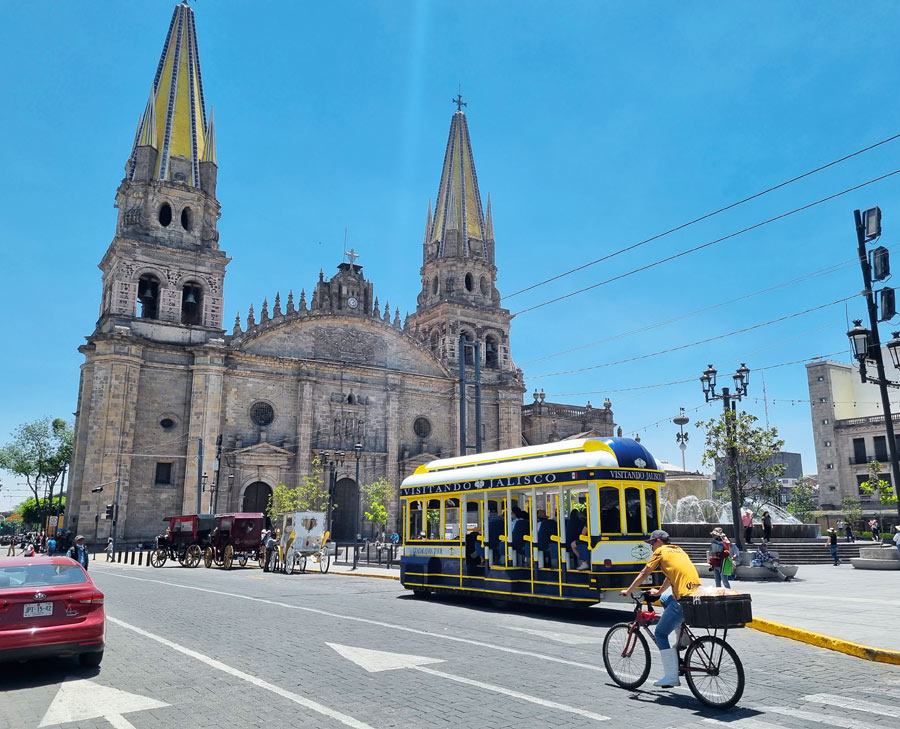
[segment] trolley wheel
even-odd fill
[[[188,548],[185,554],[185,562],[186,566],[193,568],[199,565],[202,557],[202,551],[199,545],[195,544],[191,544]]]
[[[289,547],[286,551],[284,555],[284,574],[293,574],[295,564],[296,560],[296,554],[293,548]]]
[[[724,640],[716,636],[702,636],[689,646],[685,655],[683,668],[689,688],[698,700],[710,707],[721,709],[726,709],[735,705],[742,695],[745,683],[744,671],[740,659],[732,647]]]
[[[232,566],[234,559],[234,550],[232,544],[227,544],[224,550],[223,561],[223,565],[226,570],[230,570]]]
[[[636,626],[632,631],[633,623],[619,623],[609,628],[603,643],[602,654],[605,667],[613,681],[623,688],[630,689],[636,688],[645,682],[650,670],[650,653],[646,638]]]
[[[204,563],[206,568],[211,568],[214,560],[213,557],[213,551],[211,547],[207,547],[204,551],[203,555]]]
[[[238,562],[240,567],[245,567],[248,561],[248,557],[246,553],[241,553],[238,558]]]
[[[162,567],[166,563],[167,557],[167,553],[165,549],[159,548],[150,552],[150,564],[155,568]]]
[[[323,574],[327,573],[330,566],[331,558],[326,549],[324,549],[318,554],[320,572]]]

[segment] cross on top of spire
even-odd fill
[[[345,251],[345,255],[348,259],[351,264],[355,264],[355,259],[359,257],[360,254],[356,253],[354,248],[352,248],[348,251]]]
[[[450,100],[457,105],[458,111],[462,111],[462,107],[467,106],[467,103],[462,101],[461,91],[459,92],[456,97]]]

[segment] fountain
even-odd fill
[[[727,535],[733,537],[731,503],[707,498],[702,499],[692,494],[678,498],[674,504],[665,499],[661,499],[661,512],[664,528],[674,537],[708,537],[712,525],[721,526]],[[754,524],[760,524],[762,511],[768,510],[772,516],[773,528],[773,539],[806,539],[819,537],[820,528],[817,524],[805,525],[782,507],[763,500],[748,499],[745,503],[754,512]]]

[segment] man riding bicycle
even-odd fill
[[[694,593],[700,585],[700,578],[688,555],[679,546],[669,544],[669,534],[663,530],[654,530],[646,541],[653,549],[653,553],[647,563],[629,587],[621,591],[622,596],[629,597],[632,591],[642,584],[654,570],[659,569],[663,572],[665,578],[662,585],[649,591],[650,597],[657,597],[669,587],[672,592],[659,598],[664,610],[655,630],[655,638],[660,652],[664,673],[663,677],[653,684],[658,687],[667,688],[680,685],[677,649],[670,646],[669,635],[683,623],[683,611],[679,599]]]

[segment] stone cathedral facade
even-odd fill
[[[474,375],[475,346],[459,351],[460,340],[479,344],[483,449],[490,450],[523,446],[523,377],[510,351],[510,314],[500,303],[490,198],[482,205],[466,117],[460,107],[452,116],[434,211],[429,208],[424,237],[420,292],[414,313],[401,320],[399,309],[382,304],[352,251],[330,277],[321,271],[311,290],[279,296],[223,329],[226,268],[232,262],[219,243],[216,144],[212,110],[207,116],[192,7],[176,5],[153,82],[116,197],[118,212],[114,237],[99,266],[102,272],[99,320],[84,345],[69,496],[70,523],[91,540],[105,538],[112,526],[102,515],[119,485],[119,539],[138,541],[156,534],[169,514],[264,510],[275,484],[296,485],[318,456],[329,477],[333,460],[336,480],[334,530],[337,539],[352,536],[357,455],[361,484],[386,475],[396,486],[422,462],[460,453],[459,358],[462,353],[469,379]],[[582,431],[613,435],[612,413],[608,401],[603,408],[568,408],[558,427],[525,427],[528,432],[553,432],[554,438]],[[468,444],[474,443],[474,396],[468,388]],[[536,418],[542,410],[529,409],[528,418]]]

